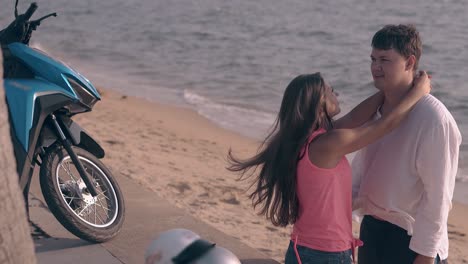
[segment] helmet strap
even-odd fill
[[[174,264],[188,264],[195,260],[199,258],[215,247],[216,244],[202,239],[198,239],[185,248],[185,249],[176,256],[172,258],[172,260]]]

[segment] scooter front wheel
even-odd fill
[[[100,160],[90,153],[81,148],[74,146],[73,150],[77,155],[85,170],[92,180],[99,194],[95,198],[90,194],[66,150],[60,145],[56,145],[47,151],[43,159],[40,171],[40,182],[43,195],[48,207],[60,223],[69,231],[82,239],[93,242],[103,242],[109,240],[118,234],[123,224],[125,210],[123,197],[119,187],[112,174]]]

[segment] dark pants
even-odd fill
[[[340,252],[327,252],[316,250],[303,246],[297,245],[297,250],[301,260],[301,264],[352,264],[351,251],[352,250],[348,250]],[[285,264],[299,264],[294,249],[294,243],[291,241],[288,249],[286,253]]]
[[[411,238],[407,233],[407,231],[397,226],[386,221],[382,221],[366,215],[361,223],[360,232],[360,239],[364,242],[363,246],[359,248],[358,255],[358,264],[396,264],[412,264],[417,255],[417,253],[408,248]],[[445,261],[441,261],[437,256],[435,263],[439,264],[448,263]]]

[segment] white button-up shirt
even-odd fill
[[[353,209],[363,215],[374,215],[407,230],[408,235],[412,236],[409,248],[419,254],[434,257],[438,254],[443,259],[448,258],[448,240],[447,221],[452,199],[458,165],[459,148],[461,143],[461,135],[453,117],[442,103],[431,95],[426,95],[417,104],[400,126],[376,142],[359,151],[352,162],[353,174]],[[380,114],[376,113],[375,118],[380,118]]]

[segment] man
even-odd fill
[[[353,205],[364,217],[361,224],[360,239],[365,243],[359,250],[358,259],[360,264],[374,263],[413,263],[417,264],[428,263],[444,263],[448,256],[448,242],[447,221],[452,199],[458,164],[458,158],[461,135],[453,117],[442,103],[431,95],[426,95],[416,105],[399,127],[373,144],[369,145],[358,153],[353,162]],[[383,105],[375,115],[375,119],[392,110],[399,102],[411,87],[422,51],[422,44],[417,30],[411,25],[387,25],[377,32],[372,39],[371,70],[375,87],[383,92],[385,97]]]

